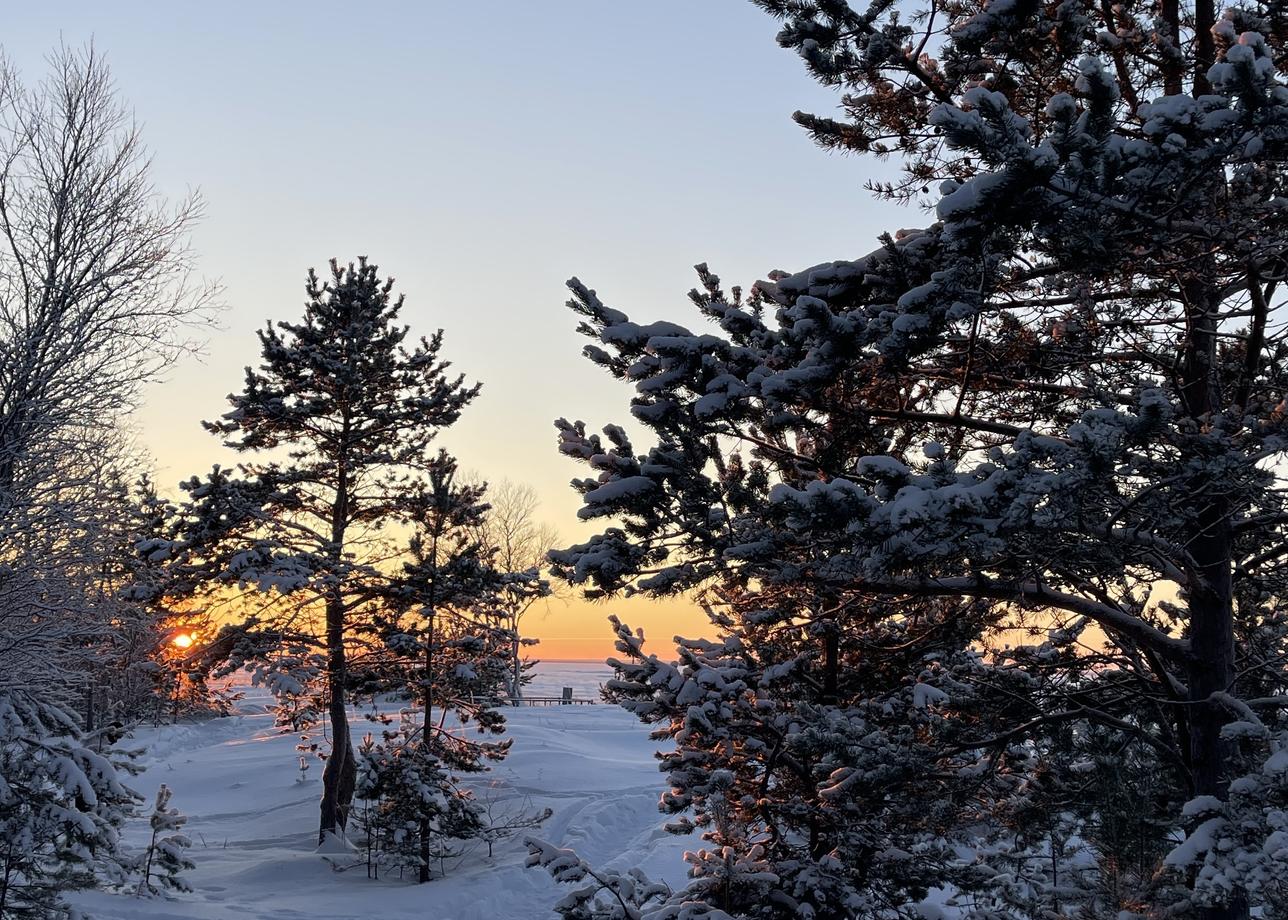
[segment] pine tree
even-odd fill
[[[377,876],[381,864],[416,872],[419,883],[429,881],[432,864],[459,854],[461,842],[482,837],[485,827],[483,810],[470,794],[460,787],[430,746],[423,743],[423,725],[407,710],[398,729],[384,732],[379,742],[368,736],[360,746],[357,795],[370,806],[360,812],[366,839],[369,875]]]
[[[195,864],[187,857],[186,850],[191,847],[191,840],[185,835],[178,832],[187,821],[187,817],[170,805],[172,791],[164,784],[160,784],[149,821],[151,832],[149,844],[141,859],[140,881],[136,893],[140,896],[146,893],[157,895],[164,888],[179,891],[190,891],[191,887],[182,876],[182,872],[195,868]]]
[[[84,737],[72,716],[26,691],[0,688],[0,917],[39,920],[67,917],[69,909],[61,896],[66,892],[99,885],[102,880],[119,878],[123,869],[118,833],[140,798],[123,783],[132,764],[110,750],[103,754],[94,750],[93,739]]]
[[[164,607],[161,586],[164,573],[136,547],[147,542],[161,529],[174,510],[171,504],[158,496],[150,476],[143,475],[131,485],[115,482],[105,514],[112,517],[101,525],[105,547],[93,578],[92,597],[96,609],[95,626],[81,638],[79,671],[85,690],[81,721],[86,732],[111,723],[126,725],[141,721],[227,713],[230,696],[209,689],[198,666],[200,648],[183,648],[174,643],[180,635],[195,642],[198,634],[212,632],[203,616],[191,608],[180,613]]]
[[[408,328],[397,323],[404,300],[392,296],[393,280],[379,278],[376,267],[363,259],[344,268],[333,261],[327,281],[309,272],[304,319],[269,326],[259,333],[262,361],[258,369],[247,368],[244,390],[229,397],[231,411],[205,427],[238,452],[260,458],[183,484],[189,498],[170,534],[147,545],[145,551],[165,557],[172,576],[167,589],[175,594],[251,588],[266,598],[265,614],[228,631],[213,645],[212,654],[230,654],[238,661],[257,661],[272,674],[276,652],[286,648],[292,673],[280,676],[287,689],[303,690],[297,677],[310,671],[320,674],[324,685],[315,690],[330,722],[331,748],[324,770],[318,840],[342,832],[352,799],[356,766],[345,705],[349,687],[348,645],[355,637],[354,626],[386,602],[389,578],[379,564],[398,553],[389,528],[406,517],[405,507],[431,457],[428,448],[440,429],[453,423],[477,393],[440,358],[442,333],[409,343]],[[318,632],[285,625],[309,621],[292,616],[302,610],[322,613]]]
[[[503,601],[517,590],[537,591],[538,580],[535,572],[509,573],[496,568],[497,551],[479,541],[480,527],[487,514],[486,485],[461,483],[455,459],[442,450],[428,465],[421,489],[408,500],[408,517],[414,528],[402,577],[396,584],[389,614],[376,614],[372,624],[392,657],[383,669],[393,680],[388,685],[419,706],[419,722],[410,710],[404,711],[400,729],[362,747],[358,795],[374,802],[367,830],[379,833],[380,849],[402,867],[416,867],[420,883],[429,881],[432,863],[453,852],[449,841],[486,837],[489,830],[483,809],[460,787],[456,774],[478,772],[506,756],[511,742],[486,740],[503,732],[505,721],[497,706],[507,698],[513,638]],[[471,737],[471,727],[485,738]]]
[[[1217,17],[1211,4],[973,2],[948,6],[757,0],[783,23],[778,42],[799,52],[813,76],[842,92],[841,118],[796,117],[825,147],[902,159],[904,175],[876,193],[934,207],[933,224],[883,237],[875,251],[727,291],[703,265],[692,300],[712,330],[632,321],[577,281],[570,282],[591,359],[636,389],[630,412],[655,442],[641,451],[618,425],[591,436],[581,423],[559,422],[562,452],[591,466],[580,516],[621,522],[554,556],[559,574],[597,593],[701,591],[719,636],[682,644],[673,663],[645,653],[638,635],[621,625],[614,695],[675,745],[663,758],[676,830],[700,827],[714,847],[695,855],[687,898],[742,917],[904,917],[936,886],[968,916],[1015,919],[1051,915],[1246,918],[1252,906],[1282,912],[1288,681],[1282,662],[1285,514],[1277,462],[1285,450],[1283,297],[1288,101],[1284,72],[1288,30],[1279,4],[1249,4]],[[1125,799],[1138,809],[1133,828],[1116,819]]]

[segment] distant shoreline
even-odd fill
[[[527,660],[533,660],[541,662],[558,663],[583,664],[597,664],[607,666],[605,659],[597,658],[563,658],[540,657],[533,659],[524,659]]]

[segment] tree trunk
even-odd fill
[[[839,648],[840,640],[839,629],[836,623],[829,621],[826,625],[826,630],[824,638],[824,666],[821,702],[825,705],[837,705],[839,698]]]
[[[352,748],[347,715],[345,691],[346,665],[344,642],[344,608],[342,599],[336,595],[327,598],[326,625],[328,650],[327,671],[329,702],[328,710],[332,734],[332,749],[323,771],[323,793],[320,809],[319,844],[324,842],[328,834],[340,834],[346,825],[356,783],[356,764]]]
[[[352,747],[346,707],[346,687],[347,667],[345,645],[346,608],[342,589],[337,585],[328,592],[326,599],[327,676],[329,700],[328,709],[332,732],[332,750],[323,771],[323,795],[320,807],[319,845],[324,843],[328,833],[339,835],[345,828],[356,785],[356,761]],[[337,464],[337,477],[335,501],[332,508],[330,557],[335,567],[331,575],[338,577],[350,509],[349,504],[347,448],[343,448]],[[347,445],[351,424],[347,413],[343,422],[342,444]]]
[[[424,663],[425,669],[422,700],[424,712],[421,743],[424,756],[432,757],[431,733],[432,729],[433,681],[432,671],[435,636],[435,619],[436,611],[431,602],[425,609],[426,622]],[[420,864],[418,872],[418,882],[423,884],[430,880],[431,837],[432,829],[428,819],[421,821],[419,826],[420,844]],[[437,545],[435,540],[435,559]]]
[[[1235,678],[1233,619],[1231,506],[1220,483],[1202,475],[1191,482],[1191,493],[1198,508],[1197,532],[1187,544],[1197,566],[1200,583],[1188,588],[1190,658],[1188,668],[1190,758],[1194,793],[1227,800],[1232,744],[1221,737],[1221,729],[1230,716],[1223,705],[1213,700],[1213,694],[1232,691]],[[1216,293],[1200,281],[1191,281],[1184,285],[1190,332],[1184,355],[1182,394],[1189,416],[1204,426],[1220,408],[1220,389],[1216,375]],[[1237,890],[1228,905],[1199,909],[1201,920],[1247,920],[1249,909]]]
[[[522,661],[520,655],[521,646],[516,623],[512,625],[515,633],[512,639],[511,656],[512,685],[510,691],[511,700],[513,705],[518,705],[521,695]]]
[[[1228,796],[1229,770],[1232,743],[1221,737],[1222,726],[1231,718],[1224,706],[1211,699],[1213,693],[1232,691],[1235,675],[1230,560],[1230,533],[1228,511],[1223,501],[1210,500],[1200,517],[1200,533],[1190,546],[1200,566],[1207,585],[1190,593],[1190,639],[1193,651],[1188,671],[1189,695],[1191,768],[1196,795],[1212,795],[1224,801]],[[1247,906],[1237,892],[1229,906],[1203,908],[1199,915],[1205,920],[1242,920],[1249,916]]]

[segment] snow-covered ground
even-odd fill
[[[251,690],[238,716],[201,723],[140,730],[134,743],[147,748],[146,770],[130,784],[150,799],[161,782],[174,789],[173,804],[188,816],[196,869],[186,874],[195,891],[168,899],[142,900],[99,892],[76,893],[73,901],[98,920],[201,918],[205,920],[358,920],[528,920],[553,916],[548,907],[563,894],[543,871],[523,868],[525,851],[519,839],[502,842],[490,860],[483,843],[448,866],[448,874],[422,886],[392,878],[369,881],[363,866],[337,872],[314,851],[321,765],[309,769],[307,782],[298,782],[296,735],[278,733],[264,707],[267,698]],[[636,866],[675,885],[683,882],[682,850],[693,843],[663,833],[656,805],[663,777],[658,773],[647,729],[617,707],[593,706],[526,707],[507,711],[514,746],[508,759],[472,783],[480,798],[495,800],[497,810],[551,807],[555,814],[536,835],[576,850],[595,865]],[[557,662],[542,666],[531,695],[557,695],[561,686],[573,686],[576,697],[596,697],[596,687],[609,675],[603,665]],[[135,846],[145,839],[145,822],[138,818],[126,833]]]

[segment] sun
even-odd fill
[[[177,648],[184,649],[191,647],[195,641],[189,633],[179,633],[172,638],[172,642]]]

